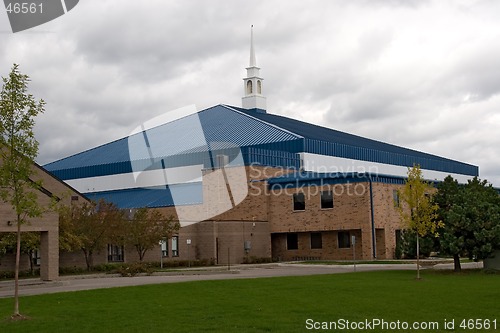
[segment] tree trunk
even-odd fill
[[[86,263],[87,267],[87,271],[91,271],[93,265],[93,261],[92,252],[91,250],[82,249],[82,250],[84,253]]]
[[[417,231],[416,240],[416,247],[417,265],[417,279],[420,280],[420,258],[419,239],[419,235]]]
[[[458,254],[454,254],[453,258],[454,260],[454,271],[457,272],[461,272],[461,267],[460,258]]]
[[[15,282],[14,305],[14,316],[18,316],[20,315],[19,308],[19,274],[20,266],[21,244],[21,220],[19,214],[17,217],[17,237],[16,250],[15,273]]]

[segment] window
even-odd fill
[[[108,244],[108,262],[123,262],[124,260],[124,250],[123,246],[119,246],[111,244]]]
[[[297,193],[293,194],[293,209],[296,211],[301,211],[305,210],[305,197],[304,193]]]
[[[394,207],[398,207],[400,206],[400,202],[399,193],[397,190],[393,190],[393,199]]]
[[[166,239],[162,239],[161,242],[161,249],[162,257],[168,257],[168,240]]]
[[[338,233],[338,247],[341,248],[350,248],[350,232],[340,231]]]
[[[37,250],[32,251],[32,263],[36,266],[40,266],[41,258],[40,252],[37,248]]]
[[[260,80],[258,80],[257,83],[257,92],[258,94],[262,94],[262,84]]]
[[[321,209],[330,209],[334,207],[333,199],[333,195],[332,191],[322,191],[321,194]]]
[[[296,233],[288,233],[287,236],[287,250],[297,250],[298,248],[298,234]]]
[[[178,236],[173,236],[172,239],[172,255],[173,257],[177,257],[179,256],[178,243]]]
[[[322,233],[312,233],[310,234],[311,240],[311,249],[322,249]]]
[[[247,82],[247,94],[252,94],[253,92],[252,82],[253,81],[249,80]]]

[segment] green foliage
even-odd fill
[[[249,257],[245,257],[243,260],[243,264],[258,264],[267,263],[271,263],[273,262],[272,258],[266,257],[261,257],[251,256]]]
[[[411,230],[403,230],[401,236],[401,242],[398,244],[400,248],[401,254],[400,258],[410,259],[414,259],[417,257],[416,248],[416,235],[415,231]],[[428,235],[419,239],[419,253],[420,257],[429,257],[431,253],[436,249],[435,242],[435,237],[432,235]]]
[[[34,135],[35,117],[44,111],[45,102],[41,100],[37,102],[33,96],[28,93],[29,76],[19,73],[18,65],[14,64],[8,77],[2,78],[3,84],[0,94],[0,197],[2,201],[11,205],[15,214],[17,227],[15,277],[14,316],[20,316],[19,307],[18,286],[21,237],[21,225],[31,218],[41,216],[43,211],[37,200],[37,189],[41,186],[41,182],[33,179],[33,165],[38,152],[38,143]]]
[[[431,196],[434,191],[433,187],[423,179],[421,170],[419,165],[414,165],[408,172],[408,176],[404,186],[399,194],[402,204],[396,207],[400,214],[401,219],[405,227],[415,233],[416,237],[415,247],[416,249],[415,253],[417,260],[417,279],[420,279],[420,269],[419,265],[420,253],[420,238],[431,234],[438,237],[437,230],[443,223],[437,219],[437,214],[438,206],[431,201]]]
[[[35,182],[30,178],[33,174],[33,164],[38,152],[38,143],[34,135],[35,117],[44,111],[45,102],[41,100],[36,102],[33,96],[28,93],[28,87],[29,77],[20,73],[18,69],[18,65],[14,65],[8,77],[3,79],[3,85],[0,97],[0,196],[3,201],[11,204],[18,218],[17,223],[24,223],[26,218],[39,216],[42,212],[38,204],[35,190],[39,187],[40,183]]]
[[[92,270],[93,264],[93,254],[98,251],[104,249],[107,244],[117,239],[121,233],[120,226],[121,222],[124,218],[123,212],[111,203],[101,200],[98,202],[85,202],[80,205],[65,206],[60,208],[59,212],[60,216],[60,248],[71,251],[78,250],[82,250],[85,257],[88,270]]]
[[[166,238],[170,238],[174,232],[178,231],[181,225],[170,217],[168,218],[158,211],[146,208],[139,208],[134,213],[131,219],[127,221],[123,221],[122,226],[124,244],[134,246],[138,254],[140,261],[142,262],[146,252],[158,246],[159,242]]]
[[[460,270],[459,256],[467,256],[471,259],[484,259],[491,255],[495,249],[500,249],[500,197],[492,185],[480,180],[476,177],[463,186],[459,185],[457,181],[449,176],[438,187],[438,192],[434,199],[439,208],[438,215],[445,223],[441,231],[440,245],[442,253],[454,256],[456,271]]]
[[[437,234],[437,228],[443,224],[437,221],[437,214],[438,206],[431,201],[431,196],[434,191],[433,187],[423,179],[420,166],[416,165],[408,171],[408,177],[403,188],[399,192],[399,196],[402,203],[398,208],[403,223],[406,228],[415,231],[419,236],[423,237],[429,234]]]

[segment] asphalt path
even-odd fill
[[[20,281],[20,295],[23,296],[96,289],[168,283],[178,283],[192,281],[238,279],[296,276],[331,274],[384,270],[416,270],[416,266],[412,264],[378,264],[348,265],[287,264],[282,263],[247,266],[245,265],[234,266],[229,269],[220,267],[188,269],[172,272],[155,273],[149,276],[121,277],[122,276],[99,274],[99,275],[65,276],[56,281],[42,281],[38,279],[24,279]],[[13,297],[14,293],[14,281],[1,281],[0,286],[0,298]],[[482,268],[482,263],[463,263],[461,268]],[[452,269],[454,264],[437,264],[432,269]]]

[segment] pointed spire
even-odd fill
[[[256,61],[254,45],[253,32],[253,25],[251,25],[251,38],[250,55],[250,62],[249,67],[256,67]]]
[[[254,45],[253,32],[253,24],[251,28],[250,62],[248,67],[246,68],[247,72],[247,77],[243,79],[244,81],[244,96],[242,99],[242,105],[244,109],[256,109],[261,111],[259,112],[266,112],[266,98],[263,94],[263,79],[260,75],[260,68],[256,66],[256,61]]]

